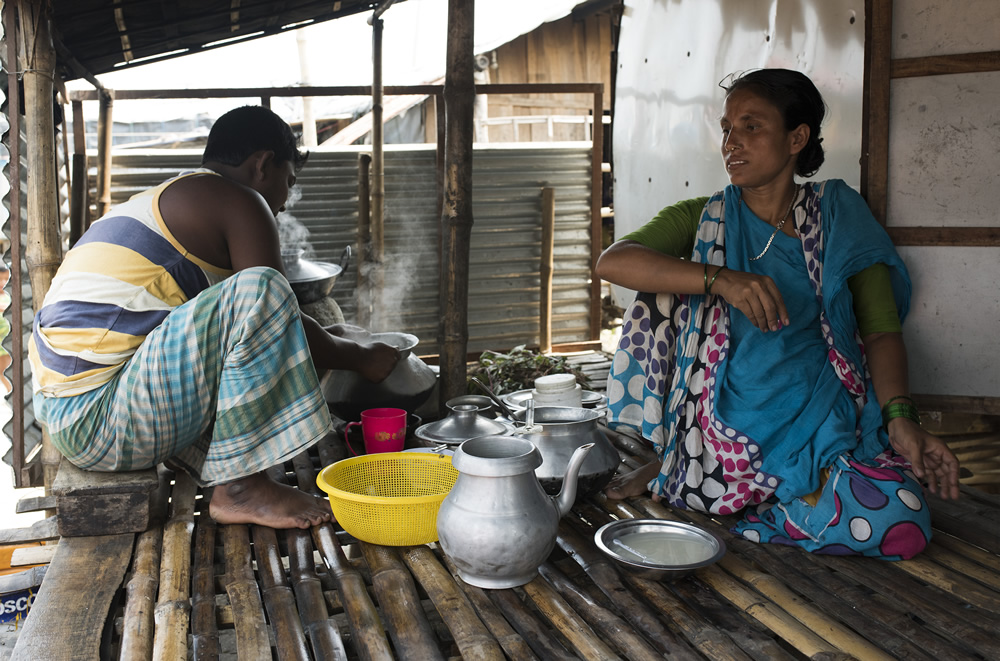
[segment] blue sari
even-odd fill
[[[906,558],[922,549],[930,535],[926,504],[904,461],[890,451],[859,338],[847,278],[875,263],[888,265],[901,319],[908,309],[910,284],[906,270],[886,235],[857,194],[839,180],[804,184],[794,204],[793,219],[799,238],[778,234],[764,257],[752,262],[774,230],[741,203],[739,188],[731,186],[711,198],[704,209],[691,259],[770,276],[781,290],[792,324],[776,332],[762,333],[718,297],[639,294],[630,307],[608,385],[611,427],[631,427],[653,441],[664,463],[650,488],[676,506],[725,515],[756,506],[734,530],[753,540],[796,544],[817,551]],[[856,509],[861,502],[879,505],[870,511],[843,517],[845,503]]]

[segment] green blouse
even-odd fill
[[[646,225],[624,236],[621,240],[631,240],[665,254],[680,258],[689,258],[693,250],[698,225],[703,209],[709,198],[701,197],[679,202],[663,209]],[[853,305],[861,337],[880,332],[902,332],[891,284],[888,267],[882,263],[873,265],[848,278],[848,285],[853,298]]]

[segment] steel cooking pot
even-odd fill
[[[307,260],[302,257],[304,249],[283,249],[281,254],[286,276],[300,305],[304,305],[318,301],[329,295],[339,275],[344,271],[351,256],[351,246],[346,246],[342,254],[340,264]]]
[[[543,464],[534,470],[544,490],[551,495],[559,493],[567,466],[576,449],[588,443],[595,444],[580,469],[578,490],[581,495],[595,494],[610,482],[621,460],[616,449],[598,425],[603,416],[601,412],[592,409],[563,407],[535,407],[533,423],[529,428],[521,427],[515,429],[514,436],[532,441],[541,453]],[[526,421],[527,411],[513,412],[515,424],[522,424]]]

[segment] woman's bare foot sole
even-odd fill
[[[258,524],[278,529],[293,528],[305,528],[332,520],[331,509],[326,501],[292,487],[274,482],[264,472],[216,486],[209,505],[209,515],[219,524]]]
[[[648,484],[659,472],[660,462],[651,462],[643,466],[623,475],[616,476],[605,489],[606,498],[618,500],[641,495],[648,493]]]

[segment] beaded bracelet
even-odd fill
[[[717,270],[708,283],[706,288],[707,294],[711,295],[711,288],[714,283],[720,272],[727,267],[723,265]],[[707,267],[706,269],[706,276],[707,274]]]
[[[901,402],[896,404],[891,400],[883,406],[882,411],[883,424],[887,429],[889,423],[892,419],[901,417],[909,419],[915,422],[919,425],[921,421],[917,408],[913,404]]]

